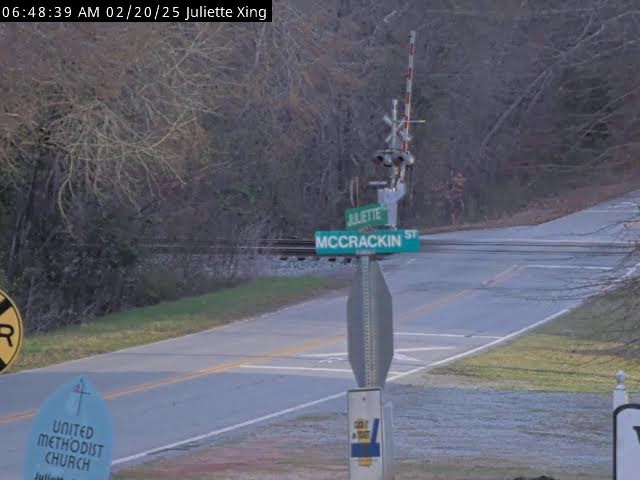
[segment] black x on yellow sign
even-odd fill
[[[16,358],[20,349],[23,337],[23,326],[20,314],[15,304],[6,293],[0,291],[0,373],[7,369]]]

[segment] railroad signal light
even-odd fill
[[[372,159],[373,163],[378,166],[382,165],[386,167],[391,167],[393,164],[393,157],[390,152],[382,151],[378,151]]]
[[[413,165],[415,161],[415,158],[408,152],[402,152],[394,155],[393,160],[393,164],[397,167],[399,167],[403,165]]]

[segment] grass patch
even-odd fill
[[[10,371],[16,371],[44,366],[61,362],[162,340],[200,331],[236,320],[272,311],[280,307],[306,299],[326,291],[344,286],[344,281],[326,278],[307,277],[287,278],[259,278],[236,287],[223,289],[207,294],[130,310],[97,318],[80,325],[63,328],[49,333],[26,336],[20,355]]]
[[[610,393],[615,385],[615,372],[621,369],[627,374],[627,390],[640,391],[640,309],[637,283],[630,283],[591,300],[575,310],[536,330],[505,345],[479,355],[463,359],[450,365],[434,369],[430,374],[459,375],[485,381],[496,382],[509,388],[577,392]]]

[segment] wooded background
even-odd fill
[[[373,200],[373,192],[363,190],[368,180],[386,178],[384,167],[374,168],[369,159],[389,132],[381,117],[389,112],[392,98],[403,100],[409,29],[417,30],[413,117],[428,122],[411,126],[416,163],[409,175],[409,195],[402,203],[401,218],[407,227],[439,226],[452,221],[446,189],[455,173],[465,176],[463,221],[475,221],[510,212],[541,196],[636,174],[640,147],[640,10],[637,0],[273,0],[273,23],[177,23],[155,24],[7,23],[0,25],[0,250],[0,286],[18,296],[30,330],[44,329],[129,306],[150,303],[166,297],[210,289],[233,279],[232,260],[204,279],[176,257],[163,265],[145,263],[138,243],[150,239],[217,239],[238,242],[263,237],[312,236],[314,229],[342,228],[344,207],[350,207],[350,188],[357,177],[361,204]]]

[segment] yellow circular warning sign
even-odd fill
[[[19,351],[22,343],[23,335],[23,326],[20,314],[15,304],[7,294],[0,290],[0,373],[7,369],[17,357]]]

